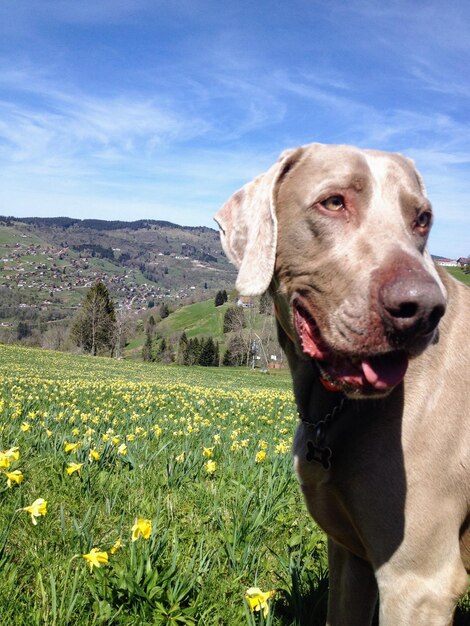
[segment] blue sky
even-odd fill
[[[224,3],[213,0],[2,0],[0,7],[0,214],[116,219],[164,219],[186,225],[215,225],[211,217],[232,192],[270,166],[284,148],[311,142],[342,143],[403,152],[415,160],[424,177],[437,216],[430,246],[433,253],[454,258],[470,253],[470,5],[469,1],[371,0],[265,0]]]

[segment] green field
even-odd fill
[[[455,278],[467,285],[470,286],[470,274],[465,274],[463,270],[461,268],[457,267],[446,267],[446,270]]]
[[[324,625],[327,575],[325,538],[307,514],[293,473],[290,446],[297,419],[288,373],[263,374],[251,369],[176,367],[94,358],[0,345],[0,623],[10,626],[53,625],[105,625],[229,626],[266,624],[279,626]],[[253,586],[275,594],[266,601],[266,616],[249,608],[244,594]]]
[[[266,375],[250,370],[164,367],[0,346],[0,476],[1,480],[0,535],[0,622],[7,625],[70,624],[182,625],[294,624],[301,614],[300,597],[313,587],[313,602],[324,599],[326,579],[325,539],[306,513],[293,474],[290,453],[291,437],[297,419],[287,372]],[[256,586],[265,591],[276,591],[266,619],[250,610],[244,598],[247,589]],[[132,529],[138,517],[151,522],[151,537],[132,540]],[[95,548],[106,555],[109,562],[91,570],[85,558]],[[34,518],[25,509],[40,497],[47,502],[47,513]],[[120,539],[123,544],[113,555],[110,550]],[[316,610],[320,619],[325,605],[321,601]]]
[[[166,335],[185,332],[188,338],[204,335],[211,336],[216,340],[223,340],[223,318],[229,304],[215,307],[213,298],[210,299],[185,306],[175,312],[169,317],[163,320],[159,325],[159,331]]]

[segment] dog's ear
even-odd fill
[[[276,164],[265,173],[259,176],[239,190],[224,204],[214,217],[219,226],[222,245],[227,257],[239,270],[236,285],[237,291],[243,296],[255,296],[264,293],[270,284],[274,270],[277,240],[276,198],[278,185],[300,156],[302,148],[284,151]]]

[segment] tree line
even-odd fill
[[[184,331],[179,337],[165,337],[157,332],[157,320],[165,319],[171,313],[167,303],[163,302],[157,307],[149,309],[150,314],[144,324],[144,320],[137,321],[137,332],[145,332],[145,339],[141,352],[141,359],[147,362],[176,363],[181,365],[220,366],[240,366],[254,363],[256,355],[260,353],[259,346],[253,337],[251,321],[247,324],[247,314],[249,321],[252,315],[251,309],[246,312],[243,307],[234,305],[228,306],[224,312],[223,321],[223,332],[226,336],[225,351],[212,336],[188,338]],[[48,332],[57,344],[49,346],[55,349],[75,349],[94,356],[98,355],[120,357],[122,348],[126,345],[130,330],[123,320],[124,311],[116,309],[106,285],[100,281],[89,288],[79,309],[71,325],[67,328],[60,325],[53,325]],[[30,324],[21,319],[17,328],[17,340],[28,342],[33,339]],[[228,301],[226,290],[217,292],[214,302],[214,306],[220,306]],[[258,312],[266,312],[266,300],[261,298]],[[132,318],[127,314],[128,323]],[[131,322],[135,326],[136,322]]]

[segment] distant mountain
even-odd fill
[[[206,299],[218,290],[233,288],[236,272],[223,253],[218,231],[207,227],[186,227],[165,221],[149,220],[128,221],[84,220],[65,217],[52,218],[0,216],[0,323],[16,323],[19,319],[36,319],[38,311],[42,311],[42,318],[67,318],[73,315],[87,288],[97,280],[104,280],[117,304],[120,308],[136,310],[156,306],[162,301],[180,301],[185,303]]]

